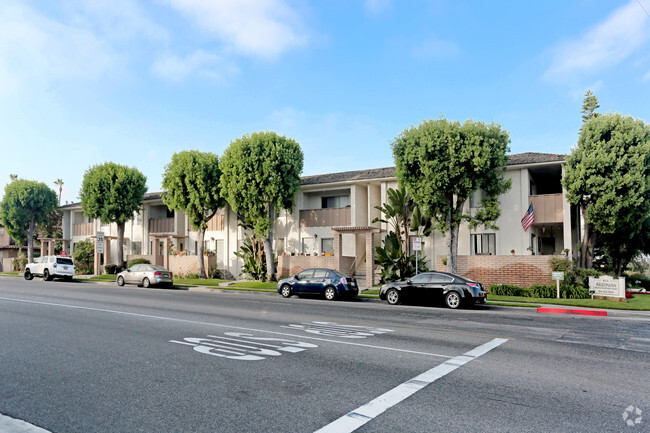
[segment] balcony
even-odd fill
[[[332,208],[301,210],[299,210],[300,227],[324,227],[347,226],[351,224],[351,207],[346,207],[342,208]]]
[[[563,223],[563,210],[562,193],[557,194],[531,195],[530,200],[533,206],[535,217],[535,223]]]
[[[73,236],[91,236],[95,234],[94,231],[94,224],[91,222],[89,223],[73,224]]]
[[[174,233],[174,218],[149,218],[149,234],[166,233]]]

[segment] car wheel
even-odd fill
[[[34,276],[29,270],[25,270],[24,275],[25,280],[31,280],[35,277]]]
[[[124,286],[125,284],[124,278],[121,276],[120,275],[117,279],[117,285],[120,286]]]
[[[51,279],[50,274],[48,269],[45,269],[43,272],[43,280],[46,281],[50,281]]]
[[[446,294],[445,298],[445,302],[446,306],[452,309],[455,309],[459,307],[461,303],[461,297],[459,293],[454,291],[451,291]]]
[[[292,295],[291,291],[291,287],[287,284],[286,284],[281,287],[281,294],[284,298],[288,298]]]
[[[336,291],[334,287],[333,287],[330,286],[325,288],[324,295],[325,299],[331,301],[332,299],[333,301],[336,296]]]
[[[150,281],[149,279],[145,277],[142,282],[142,286],[145,288],[146,288],[150,287]]]
[[[386,298],[387,302],[391,305],[395,305],[399,303],[401,297],[400,292],[396,289],[389,289],[387,293],[386,294]]]

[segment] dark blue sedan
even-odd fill
[[[291,277],[278,281],[277,290],[283,297],[287,298],[294,294],[299,295],[318,295],[322,296],[327,300],[332,300],[336,298],[349,298],[356,297],[359,292],[356,280],[334,270],[321,268],[310,268],[302,271]]]

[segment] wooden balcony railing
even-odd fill
[[[206,231],[223,231],[225,228],[225,215],[217,214],[208,221]],[[188,230],[195,231],[195,229],[190,225]]]
[[[174,218],[149,218],[149,233],[174,233]]]
[[[563,222],[563,208],[562,195],[560,192],[559,194],[531,195],[530,199],[533,205],[535,217],[535,223],[559,223]]]
[[[323,227],[346,226],[351,225],[351,207],[346,207],[344,208],[327,208],[321,209],[299,210],[300,227]]]
[[[73,224],[73,236],[91,236],[95,234],[93,228],[94,224],[91,222],[89,223]]]

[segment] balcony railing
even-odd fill
[[[300,222],[300,227],[322,227],[349,226],[351,223],[351,207],[346,207],[344,208],[326,208],[322,209],[300,210],[299,214]]]
[[[174,233],[174,218],[159,218],[161,219],[153,218],[149,218],[149,233]]]
[[[533,205],[535,217],[535,223],[559,223],[563,222],[563,208],[562,195],[560,192],[559,194],[531,195],[530,199]]]
[[[90,236],[94,235],[94,231],[93,228],[94,224],[91,222],[89,223],[73,224],[73,236]]]

